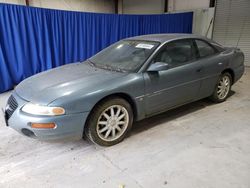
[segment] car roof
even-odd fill
[[[197,38],[207,40],[207,38],[199,35],[193,34],[177,33],[169,33],[165,34],[156,34],[142,35],[129,38],[125,39],[128,40],[140,40],[153,41],[162,43],[175,39],[180,39],[193,38]]]

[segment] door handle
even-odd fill
[[[218,63],[219,67],[220,66],[224,64],[221,62]]]
[[[202,71],[202,68],[197,68],[199,69],[196,69],[197,74],[198,73]]]

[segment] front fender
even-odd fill
[[[87,91],[83,91],[80,89],[78,91],[66,96],[61,97],[55,100],[48,105],[51,106],[60,106],[64,108],[66,112],[66,114],[70,114],[87,112],[91,111],[96,104],[105,97],[116,94],[125,94],[131,98],[134,102],[136,109],[136,113],[139,119],[142,119],[144,116],[144,100],[138,97],[144,95],[144,81],[141,73],[134,73],[120,79],[116,80],[112,80],[112,82],[107,83],[97,86],[93,86]]]

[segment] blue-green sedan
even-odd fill
[[[224,47],[209,39],[191,34],[154,34],[134,37],[122,40],[103,50],[86,61],[62,66],[33,76],[23,81],[15,88],[6,105],[5,114],[6,124],[10,127],[27,136],[42,139],[51,139],[65,137],[86,137],[94,143],[104,146],[110,146],[122,142],[134,122],[179,106],[204,98],[209,97],[216,102],[222,102],[228,97],[231,87],[244,73],[244,55],[240,49]]]

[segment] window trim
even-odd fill
[[[217,49],[211,44],[207,41],[203,39],[198,38],[194,38],[191,40],[193,40],[195,47],[197,51],[197,60],[198,60],[214,56],[219,54],[221,52]],[[196,42],[196,40],[201,41],[208,45],[209,46],[213,49],[215,53],[212,54],[207,56],[201,57],[200,55],[200,51]]]
[[[167,46],[168,45],[173,42],[180,41],[189,41],[191,45],[193,48],[195,54],[194,55],[194,59],[188,61],[179,65],[172,67],[171,66],[168,70],[183,66],[190,64],[196,61],[197,61],[198,58],[197,49],[195,45],[195,43],[192,39],[194,38],[184,38],[180,39],[172,40],[168,42],[161,46],[159,50],[154,54],[145,70],[147,71],[149,67],[153,62],[153,61],[157,55],[163,51]]]

